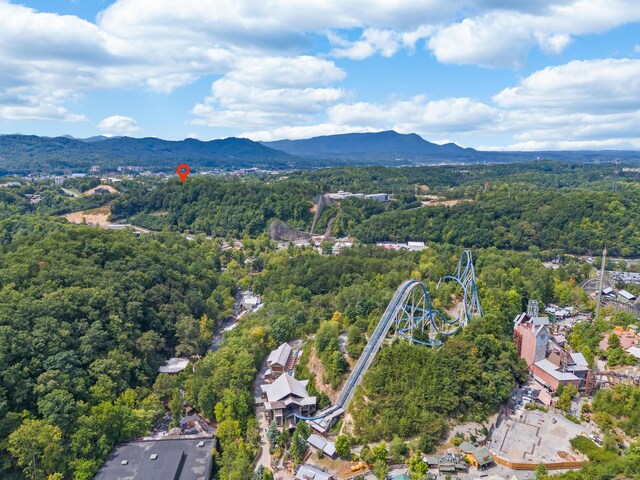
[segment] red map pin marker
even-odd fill
[[[190,172],[190,169],[188,165],[183,163],[183,164],[178,165],[177,169],[176,170],[177,175],[179,176],[183,184],[184,184],[185,181]]]

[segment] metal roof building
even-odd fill
[[[215,438],[178,439],[130,442],[121,445],[111,452],[94,480],[210,480],[212,472],[213,459],[211,453],[216,444]]]
[[[160,373],[168,373],[172,374],[179,373],[186,369],[189,364],[189,360],[181,358],[170,358],[165,365],[160,367],[159,370]]]

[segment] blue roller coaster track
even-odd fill
[[[442,277],[438,283],[438,289],[444,282],[455,282],[460,292],[461,301],[450,313],[444,314],[433,308],[427,287],[424,283],[416,280],[408,280],[402,283],[396,291],[369,340],[345,384],[335,404],[311,417],[301,416],[291,411],[294,416],[302,420],[314,421],[327,428],[332,419],[344,412],[355,392],[356,387],[360,384],[364,375],[372,363],[393,325],[394,335],[406,339],[412,343],[433,347],[441,346],[443,337],[451,335],[467,325],[475,317],[483,315],[477,291],[474,266],[471,252],[466,250],[461,254],[455,273]],[[326,419],[330,419],[327,424]]]

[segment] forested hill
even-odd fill
[[[178,163],[188,162],[191,167],[210,168],[248,168],[255,167],[273,169],[285,169],[309,166],[309,162],[244,138],[229,138],[205,142],[194,139],[187,139],[180,141],[169,141],[156,138],[137,138],[122,137],[105,139],[98,141],[86,141],[65,137],[50,138],[27,135],[1,135],[0,140],[0,173],[27,173],[38,170],[52,172],[67,170],[76,170],[85,171],[93,165],[114,168],[119,165],[136,165],[152,168],[175,168]]]
[[[134,223],[155,230],[169,229],[225,237],[254,236],[267,232],[271,221],[280,220],[299,230],[309,231],[313,217],[311,200],[315,195],[341,189],[364,193],[393,192],[394,200],[387,203],[351,198],[329,208],[320,216],[319,225],[325,226],[332,217],[331,234],[336,237],[352,236],[365,243],[411,240],[454,244],[472,248],[496,246],[505,249],[525,250],[532,247],[544,250],[558,249],[569,253],[596,254],[605,246],[616,255],[633,256],[640,254],[640,194],[637,171],[615,173],[620,166],[543,162],[458,168],[451,166],[408,168],[357,167],[309,171],[266,180],[256,178],[236,179],[197,177],[183,185],[178,181],[168,182],[151,191],[142,185],[113,201],[111,211],[116,219],[128,219]],[[616,176],[617,192],[610,191]]]
[[[588,162],[606,162],[616,158],[628,161],[640,161],[640,152],[632,151],[542,151],[538,152],[498,151],[482,151],[471,148],[463,148],[453,143],[440,145],[427,141],[415,133],[403,135],[392,130],[368,133],[354,133],[314,137],[307,139],[263,142],[263,145],[305,158],[322,160],[325,166],[330,159],[339,164],[376,164],[392,166],[401,165],[462,162],[466,163],[487,162],[525,162],[543,159]]]
[[[406,162],[411,160],[464,159],[484,158],[483,153],[470,148],[465,149],[453,143],[442,145],[429,142],[416,134],[401,134],[394,131],[386,131],[373,133],[356,133],[316,137],[300,140],[284,140],[262,143],[268,146],[297,156],[315,158],[332,158],[356,160],[366,158],[373,161]]]
[[[261,143],[244,138],[230,138],[208,141],[192,139],[169,141],[156,138],[104,137],[92,137],[82,140],[65,136],[52,138],[29,135],[0,135],[0,174],[25,174],[35,172],[56,173],[86,171],[95,164],[109,170],[121,165],[134,165],[157,170],[172,171],[180,163],[187,163],[196,170],[219,168],[224,169],[257,168],[272,170],[311,169],[322,167],[361,165],[405,166],[410,165],[453,163],[496,163],[529,162],[541,159],[583,162],[609,162],[615,159],[631,162],[640,162],[640,151],[610,151],[502,152],[481,151],[461,147],[452,143],[441,145],[429,142],[415,134],[400,134],[394,131],[372,133],[361,133],[316,137],[304,140],[285,140]]]

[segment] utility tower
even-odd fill
[[[606,257],[607,253],[606,247],[605,247],[602,254],[602,262],[601,266],[599,286],[598,288],[597,303],[595,315],[596,320],[599,316],[601,305],[602,294],[604,278],[605,266]]]
[[[617,185],[618,177],[620,172],[618,166],[619,163],[619,159],[615,159],[614,163],[615,165],[615,169],[613,175],[612,191],[615,192],[617,191]]]

